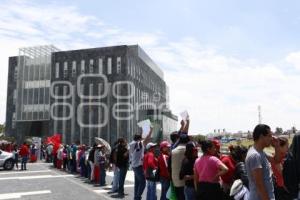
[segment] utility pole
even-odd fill
[[[262,122],[261,110],[261,106],[259,104],[258,109],[258,123],[261,124]]]

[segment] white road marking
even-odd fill
[[[49,194],[52,192],[49,190],[42,190],[40,191],[24,192],[12,193],[8,193],[0,194],[0,200],[9,199],[13,199],[22,198],[22,196],[36,195],[45,194]]]
[[[75,175],[40,175],[38,176],[31,176],[15,177],[8,177],[0,178],[0,182],[2,180],[21,180],[36,179],[54,178],[72,177]]]
[[[68,177],[64,177],[65,179],[66,180],[67,180],[72,183],[77,185],[91,192],[93,192],[98,195],[102,197],[102,199],[110,200],[114,200],[114,199],[101,194],[96,192],[92,189],[87,186],[88,185],[84,185],[80,183],[79,183],[72,179]],[[60,174],[55,171],[56,170],[52,170],[53,173],[58,174]]]
[[[5,175],[16,174],[20,174],[35,173],[50,172],[52,171],[50,170],[38,170],[34,171],[14,171],[2,173],[0,171],[0,175]]]

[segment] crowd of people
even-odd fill
[[[25,142],[21,145],[19,146],[15,143],[11,142],[11,143],[2,144],[0,148],[1,150],[12,153],[13,155],[14,166],[18,171],[19,169],[19,162],[21,162],[21,166],[20,170],[27,170],[26,165],[28,161],[33,162],[37,161],[37,149],[35,145],[33,144],[29,145],[29,144]]]
[[[77,144],[65,145],[61,144],[57,146],[51,143],[42,146],[42,156],[48,162],[52,162],[56,168],[85,177],[89,183],[105,186],[111,184],[110,194],[116,198],[123,198],[125,194],[124,188],[127,172],[130,168],[134,174],[134,200],[140,200],[146,190],[146,200],[157,200],[157,183],[161,184],[160,200],[192,200],[196,199],[205,200],[282,200],[290,200],[299,199],[300,177],[300,135],[296,133],[290,145],[287,138],[282,136],[274,137],[269,126],[260,123],[254,128],[253,135],[254,144],[250,147],[238,146],[229,146],[229,154],[222,154],[220,150],[221,144],[217,139],[196,141],[188,134],[190,120],[181,121],[181,129],[170,134],[170,139],[155,143],[151,142],[152,134],[152,128],[144,139],[141,134],[134,135],[133,140],[128,144],[125,138],[119,138],[108,153],[106,146],[101,144],[95,144],[91,147]],[[11,150],[15,156],[16,167],[18,168],[18,161],[21,156],[21,170],[26,170],[26,163],[34,148],[30,147],[25,143],[19,148],[15,145]],[[111,183],[106,183],[106,174],[108,170],[113,170],[113,178]],[[267,154],[264,150],[268,146],[273,146],[273,154]]]
[[[189,125],[189,119],[186,122],[182,121],[180,130],[170,135],[170,143],[166,140],[159,143],[151,142],[152,128],[144,139],[140,134],[134,135],[133,140],[128,144],[124,138],[118,138],[108,155],[104,145],[95,145],[90,148],[84,145],[60,145],[56,151],[51,143],[45,147],[45,157],[48,162],[53,162],[56,167],[87,178],[89,182],[103,186],[107,185],[106,178],[107,169],[113,171],[112,189],[108,192],[118,199],[124,197],[124,185],[128,169],[132,168],[134,175],[134,200],[141,200],[146,188],[146,200],[157,200],[157,183],[161,184],[161,192],[160,199],[181,200],[191,200],[195,199],[208,200],[240,200],[275,200],[290,200],[298,198],[300,174],[300,135],[296,133],[290,146],[287,137],[274,137],[269,126],[262,124],[257,125],[253,132],[254,143],[251,147],[237,146],[229,146],[230,154],[222,155],[220,151],[220,142],[216,140],[195,141],[188,133]],[[275,150],[272,155],[266,154],[264,149],[270,146]]]

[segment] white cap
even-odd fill
[[[152,147],[157,146],[157,143],[153,143],[151,142],[146,145],[146,150],[148,150]]]

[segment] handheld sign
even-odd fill
[[[189,116],[188,112],[186,110],[182,112],[181,111],[180,115],[184,121],[188,120]]]
[[[142,130],[142,138],[145,138],[150,131],[151,123],[149,119],[146,119],[148,120],[144,120],[139,122],[138,123],[137,125],[142,128],[143,132]]]

